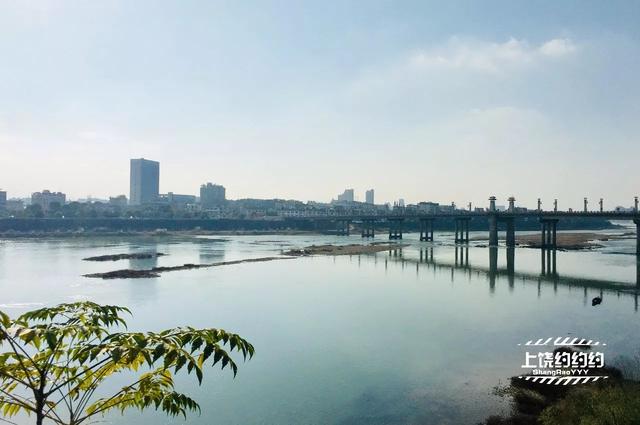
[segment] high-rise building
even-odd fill
[[[157,201],[159,194],[159,162],[148,160],[142,158],[140,159],[131,159],[130,164],[130,196],[129,201],[131,205],[140,205]]]
[[[354,190],[352,189],[346,189],[342,194],[338,195],[338,197],[337,201],[340,202],[354,202]]]
[[[59,207],[65,204],[66,200],[66,194],[59,192],[51,192],[48,190],[44,190],[41,192],[36,192],[32,194],[31,199],[31,205],[40,205],[43,211],[47,211],[51,208],[53,204],[57,204]]]
[[[200,190],[200,200],[201,206],[205,209],[213,208],[218,207],[224,204],[226,200],[226,190],[224,186],[210,183],[205,184],[201,185]]]
[[[365,192],[365,199],[367,204],[374,204],[374,189],[370,189]]]
[[[0,190],[0,210],[4,209],[6,208],[7,196],[7,195],[6,191],[4,191]]]

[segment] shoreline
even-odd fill
[[[328,236],[337,236],[335,232],[329,231],[301,230],[284,230],[280,229],[268,230],[180,230],[167,231],[163,229],[152,231],[126,231],[103,232],[89,231],[85,232],[71,231],[38,232],[34,231],[26,232],[17,232],[13,231],[0,233],[0,240],[11,240],[41,238],[85,238],[108,237],[162,237],[166,236],[175,237],[220,236],[260,236],[275,235],[288,236],[305,235]],[[580,236],[587,235],[594,240],[605,241],[611,239],[620,239],[635,238],[635,234],[628,232],[621,234],[595,233],[594,229],[562,229],[557,232],[558,246],[567,238],[579,238],[578,243],[583,243],[586,236]],[[530,234],[524,235],[516,233],[516,243],[529,245],[533,248],[540,239],[540,231],[528,230],[521,230]],[[472,241],[489,241],[488,236],[477,236],[470,239]],[[418,231],[411,230],[402,232],[407,235],[420,233]],[[384,238],[386,231],[377,229],[379,235]],[[600,229],[595,231],[611,231],[622,228]],[[453,233],[453,230],[445,230],[438,233]],[[357,229],[352,236],[357,236]],[[506,240],[503,236],[498,240]]]

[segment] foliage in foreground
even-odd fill
[[[523,380],[516,377],[511,377],[509,385],[495,388],[494,394],[504,397],[509,397],[512,403],[512,412],[506,417],[495,415],[486,419],[481,425],[640,425],[640,355],[633,358],[618,358],[615,367],[593,368],[588,370],[588,374],[603,375],[609,379],[578,385],[552,385]],[[566,348],[564,350],[574,351]]]
[[[482,424],[487,425],[635,425],[640,424],[640,383],[631,381],[613,378],[612,383],[586,384],[574,387],[560,387],[548,386],[552,388],[560,388],[565,390],[552,395],[548,393],[544,394],[538,391],[511,385],[499,390],[512,398],[515,406],[514,410],[508,417],[492,416],[486,419]]]
[[[238,368],[229,353],[236,351],[245,359],[253,357],[254,347],[240,336],[218,329],[196,329],[189,327],[174,328],[159,332],[123,332],[118,330],[127,327],[121,314],[130,312],[124,307],[101,305],[90,302],[78,302],[28,312],[13,320],[0,310],[0,346],[8,350],[0,355],[0,411],[4,417],[11,417],[21,412],[34,415],[38,425],[46,419],[56,424],[77,425],[112,410],[124,411],[128,408],[160,410],[172,416],[181,415],[185,417],[188,411],[200,411],[199,405],[191,398],[174,390],[173,375],[182,370],[194,375],[200,385],[203,378],[203,368],[208,363],[230,368],[235,376]],[[124,372],[135,373],[132,382],[109,396],[97,396],[96,392],[108,377]]]
[[[544,410],[540,417],[540,422],[544,425],[632,425],[640,423],[640,384],[626,382],[609,386],[595,387],[591,388],[583,387],[570,392],[566,398]]]

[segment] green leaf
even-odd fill
[[[45,334],[45,338],[50,349],[52,350],[56,347],[57,343],[57,340],[56,335],[52,332],[46,332]]]
[[[41,382],[45,384],[43,401],[53,416],[71,414],[78,423],[91,423],[93,417],[115,409],[123,412],[130,408],[144,410],[150,408],[163,411],[168,415],[186,417],[187,413],[200,410],[199,405],[186,395],[174,391],[173,373],[177,374],[186,367],[188,375],[193,372],[199,384],[204,380],[203,364],[213,355],[213,365],[221,361],[223,369],[228,365],[236,376],[237,366],[229,354],[234,351],[241,352],[244,357],[253,355],[253,346],[239,336],[220,329],[196,329],[192,327],[183,327],[164,330],[160,332],[123,332],[118,327],[126,327],[126,322],[120,315],[130,311],[124,307],[101,305],[91,302],[78,302],[43,308],[25,313],[13,322],[5,313],[0,312],[0,326],[11,329],[11,336],[25,351],[0,353],[0,413],[5,417],[35,411],[31,400],[19,398],[38,389]],[[110,395],[106,394],[113,384],[97,389],[115,375],[121,375],[121,379],[130,379],[130,383]],[[86,408],[82,410],[83,403],[61,403],[62,400],[78,401],[87,400]],[[162,357],[164,366],[153,369],[153,364]],[[145,364],[151,368],[142,373],[137,370]],[[105,398],[93,400],[93,394],[104,394]],[[223,342],[230,345],[229,353],[224,349]],[[15,394],[18,398],[12,402],[10,398]],[[41,343],[46,344],[44,349],[39,348]],[[71,405],[72,412],[65,411]]]
[[[11,321],[8,315],[1,311],[0,312],[0,323],[6,328],[10,327]]]
[[[165,351],[165,347],[162,343],[157,346],[156,347],[153,352],[153,356],[152,363],[154,363],[163,355]]]

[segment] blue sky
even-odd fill
[[[67,192],[71,198],[128,194],[128,159],[144,156],[161,162],[161,192],[196,193],[200,184],[209,180],[226,185],[229,198],[274,197],[327,201],[349,186],[363,199],[365,189],[375,187],[377,202],[430,200],[484,205],[491,194],[502,200],[513,194],[520,204],[532,206],[540,196],[548,207],[558,197],[561,207],[581,207],[582,197],[605,198],[605,206],[629,205],[640,192],[638,173],[640,122],[640,2],[539,1],[398,2],[208,1],[122,1],[0,0],[0,185],[12,196],[23,196],[44,188]]]

